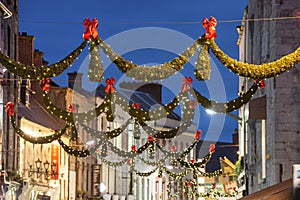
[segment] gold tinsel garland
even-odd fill
[[[204,43],[206,40],[204,36],[201,36],[189,47],[178,56],[171,61],[159,65],[151,66],[140,66],[129,61],[125,59],[121,56],[114,52],[111,47],[108,46],[102,39],[98,38],[97,42],[104,52],[110,59],[114,64],[116,64],[120,71],[124,73],[128,76],[135,79],[140,80],[148,81],[149,80],[161,80],[167,78],[182,69],[183,67],[196,52],[200,45]]]
[[[300,62],[300,47],[293,52],[289,54],[284,56],[277,60],[269,63],[265,63],[257,65],[253,64],[249,64],[235,60],[224,53],[217,45],[213,40],[210,40],[210,48],[212,52],[220,62],[230,70],[236,74],[240,76],[248,77],[256,80],[260,80],[276,76],[291,69],[294,65]]]

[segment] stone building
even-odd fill
[[[5,104],[10,101],[15,103],[16,106],[18,96],[17,83],[16,76],[12,75],[6,70],[4,66],[0,65],[0,77],[1,81],[0,88],[0,142],[0,169],[5,170],[8,172],[11,172],[16,170],[18,166],[18,153],[17,155],[18,148],[17,137],[12,128],[10,123],[4,110]],[[0,2],[0,28],[1,32],[0,37],[0,43],[1,53],[8,56],[14,60],[18,60],[18,42],[17,44],[18,36],[18,1],[5,0]],[[17,114],[17,109],[15,113]]]
[[[245,170],[239,176],[240,196],[251,194],[279,183],[283,182],[292,178],[292,165],[300,162],[300,98],[298,94],[300,87],[300,67],[299,64],[289,71],[276,77],[265,80],[266,87],[259,90],[248,104],[240,109],[239,115],[243,119],[239,126],[239,134],[240,154],[243,158]],[[299,0],[275,0],[271,1],[263,0],[254,0],[249,2],[244,14],[242,26],[238,27],[239,36],[238,43],[240,51],[240,60],[244,62],[257,64],[271,62],[287,54],[296,50],[300,44],[300,19],[276,19],[277,18],[292,17],[299,16],[300,8],[300,4]],[[239,89],[240,93],[246,92],[254,81],[246,78],[240,77],[239,84]],[[276,18],[273,20],[262,20],[254,21],[248,19],[265,19]]]
[[[40,198],[50,196],[54,199],[59,199],[66,200],[69,196],[68,190],[69,176],[69,156],[59,144],[56,140],[51,143],[41,144],[34,144],[27,141],[20,137],[18,137],[18,150],[19,160],[18,171],[23,181],[22,192],[18,199]],[[60,120],[56,118],[48,112],[43,102],[42,95],[42,89],[38,80],[20,79],[18,85],[19,98],[18,99],[18,108],[19,127],[26,134],[33,136],[44,136],[53,134],[56,130],[60,130],[65,124]],[[43,52],[34,49],[34,36],[29,36],[24,31],[18,38],[19,61],[26,65],[42,66],[48,64],[43,58]],[[69,138],[66,133],[61,139],[67,144],[69,143]]]

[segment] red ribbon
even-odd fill
[[[10,102],[9,101],[6,105],[5,110],[10,118],[12,116],[14,115],[14,103]]]
[[[77,107],[76,104],[73,103],[68,106],[68,111],[72,113],[76,112]]]
[[[202,24],[202,26],[206,29],[205,38],[208,39],[215,39],[216,37],[216,28],[215,28],[217,24],[217,20],[213,17],[211,16],[209,20],[207,18],[203,19]]]
[[[196,160],[192,159],[191,158],[190,163],[194,164],[196,162],[194,161]]]
[[[86,18],[83,23],[83,25],[84,25],[86,29],[83,34],[83,37],[85,40],[89,40],[91,37],[95,39],[98,38],[98,33],[97,29],[98,25],[98,21],[95,17],[91,22],[89,18]]]
[[[190,89],[190,85],[192,82],[192,78],[190,77],[184,77],[183,80],[183,84],[181,90],[183,92],[185,92],[189,90]]]
[[[211,144],[209,148],[209,152],[212,153],[216,152],[215,151],[215,145],[213,144]]]
[[[50,78],[46,78],[42,80],[41,83],[41,87],[43,91],[48,92],[50,88],[50,80],[51,82]]]
[[[190,107],[193,109],[195,109],[197,105],[197,101],[195,100],[189,100]]]
[[[193,137],[197,140],[201,140],[200,139],[202,133],[202,130],[197,130],[195,136]]]
[[[153,142],[154,141],[154,137],[150,135],[148,137],[148,141],[151,142]]]
[[[216,183],[212,183],[212,189],[215,189],[216,187]]]
[[[176,152],[177,149],[175,145],[174,144],[171,148],[171,150],[172,152]]]
[[[265,88],[266,85],[265,84],[263,80],[256,80],[255,82],[257,83],[259,88]]]
[[[115,90],[113,86],[115,82],[115,79],[113,78],[110,78],[106,79],[106,84],[105,93],[114,93]]]
[[[189,180],[187,183],[187,187],[191,187],[191,182]]]
[[[131,164],[131,160],[130,157],[127,161],[127,164],[130,165]]]
[[[132,107],[135,109],[140,109],[140,103],[132,103]]]
[[[131,152],[135,152],[136,151],[136,147],[137,146],[133,145],[131,147]]]

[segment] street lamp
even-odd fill
[[[56,171],[56,164],[54,163],[50,164],[48,160],[47,159],[44,163],[38,158],[39,159],[35,161],[35,169],[34,169],[32,164],[29,164],[28,176],[30,177],[35,173],[37,173],[37,178],[40,178],[44,173],[45,179],[48,179],[48,176],[51,175],[55,176],[57,172]],[[49,175],[49,167],[51,167],[51,172]],[[43,172],[42,163],[44,166],[44,170]]]
[[[39,158],[37,159],[39,160],[35,161],[37,172],[37,178],[39,178],[42,174],[43,173],[39,173],[41,169],[41,166],[42,162]]]

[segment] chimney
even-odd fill
[[[68,73],[68,87],[75,90],[81,90],[82,88],[82,78],[83,74],[81,73],[74,72],[72,73]]]
[[[18,61],[27,65],[28,65],[32,66],[30,65],[34,64],[34,54],[33,56],[34,48],[34,36],[28,36],[26,32],[22,32],[22,34],[18,36],[18,42],[19,54]]]
[[[34,52],[34,65],[37,66],[42,66],[43,64],[43,55],[45,54],[37,49],[35,49]]]

